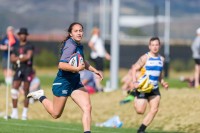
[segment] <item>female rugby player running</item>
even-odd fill
[[[83,51],[83,45],[81,45],[80,41],[82,40],[83,34],[83,28],[82,24],[74,22],[69,26],[68,31],[68,37],[63,41],[63,45],[61,48],[61,56],[58,67],[59,69],[57,75],[57,76],[54,81],[52,89],[54,97],[53,98],[53,102],[48,99],[44,95],[44,91],[42,90],[36,91],[28,94],[28,97],[32,97],[35,99],[39,99],[39,100],[43,105],[47,112],[55,119],[60,117],[63,111],[66,102],[68,97],[70,96],[77,105],[82,109],[83,113],[82,120],[84,131],[84,133],[91,133],[90,129],[91,123],[91,104],[89,95],[87,91],[83,86],[80,80],[80,75],[78,72],[84,69],[90,70],[91,71],[98,75],[101,79],[103,78],[99,71],[98,71],[87,62],[84,60],[84,64],[80,62],[78,67],[76,67],[72,66],[68,63],[71,55],[75,53],[77,53],[81,54],[83,58],[84,58]]]

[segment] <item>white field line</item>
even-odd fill
[[[43,126],[39,125],[35,125],[23,124],[15,123],[11,122],[13,123],[5,122],[0,122],[1,125],[9,125],[20,126],[27,127],[42,128],[52,129],[59,130],[57,129],[61,130],[74,131],[81,131],[77,129],[68,128],[56,127],[41,125]],[[105,131],[93,131],[91,132],[98,133],[105,133]],[[121,133],[119,132],[110,132],[109,130],[109,133]]]

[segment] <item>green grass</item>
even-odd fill
[[[179,79],[175,78],[168,78],[170,79],[165,79],[169,84],[170,88],[174,88],[179,89],[188,87],[187,82],[181,82]]]
[[[79,133],[83,132],[82,128],[82,124],[81,124],[76,121],[75,120],[74,123],[66,123],[65,121],[69,122],[73,122],[76,118],[71,118],[70,120],[67,115],[62,117],[65,119],[61,123],[56,120],[50,119],[51,121],[45,117],[46,119],[41,118],[39,117],[35,119],[42,119],[40,120],[30,120],[26,121],[16,120],[9,120],[7,121],[3,119],[0,119],[0,133]],[[140,122],[138,122],[141,118],[136,115],[132,119],[132,115],[134,115],[134,113],[130,115],[127,113],[122,112],[131,108],[127,105],[126,105],[122,108],[117,106],[117,104],[116,103],[116,108],[120,109],[122,113],[118,112],[123,120],[124,124],[125,125],[121,128],[103,128],[92,126],[92,133],[136,133],[136,129],[134,128],[137,128]],[[56,75],[56,72],[50,70],[48,71],[42,72],[38,72],[38,75],[41,81],[42,87],[43,89],[47,88],[51,88],[54,79]],[[173,96],[173,92],[176,91],[180,91],[177,89],[187,88],[187,83],[179,81],[178,76],[174,76],[173,78],[166,79],[173,91],[165,92],[166,94],[169,93]],[[108,100],[113,102],[106,105],[108,106],[113,103],[114,106],[116,102],[118,102],[121,97],[121,93],[116,93],[113,95],[109,93],[101,94],[94,96],[92,96],[94,102],[94,99],[97,100],[101,99],[103,97],[108,97],[113,98]],[[170,130],[174,130],[179,131],[181,130],[175,128],[171,129],[167,128],[167,131],[171,131],[169,132],[164,132],[165,128],[162,128],[162,124],[158,126],[157,127],[152,124],[150,124],[154,126],[155,127],[150,127],[147,129],[148,133],[176,133]],[[106,113],[106,118],[108,118],[112,115],[117,113],[110,108],[106,108],[100,113],[97,111],[97,107],[95,107],[95,104],[98,105],[102,103],[100,102],[95,102],[93,107],[94,107],[93,113],[96,114],[100,114]],[[107,80],[109,80],[109,78],[107,74],[102,82],[104,86],[105,85]],[[96,118],[94,123],[99,122],[106,120],[105,118],[102,119]],[[2,83],[4,82],[3,77],[1,72],[0,77],[0,82]],[[73,107],[72,111],[76,110],[73,103],[72,105],[68,103],[69,107]],[[157,120],[161,123],[165,123],[162,119]],[[115,100],[113,96],[120,96],[119,97],[119,98]],[[162,104],[167,101],[164,98],[164,93],[163,95],[163,99],[164,99]],[[40,112],[39,108],[38,107],[36,112]],[[162,117],[166,115],[161,113]],[[151,129],[156,129],[156,131],[152,131]],[[129,116],[130,120],[126,121]],[[164,106],[160,109],[164,110]],[[155,118],[160,118],[159,115]],[[123,114],[127,114],[125,116],[121,115]],[[131,120],[133,119],[137,118],[136,119],[138,120]],[[101,114],[100,116],[98,117],[102,118]],[[182,129],[181,131],[185,131],[187,131]],[[49,90],[45,92],[50,92]],[[67,112],[71,111],[69,110],[69,108]],[[79,116],[77,119],[80,119]],[[188,93],[186,89],[185,91]],[[185,97],[187,96],[182,96]],[[186,104],[189,105],[191,104]]]
[[[83,132],[81,124],[77,124],[58,122],[43,121],[35,120],[30,120],[26,121],[18,120],[8,120],[0,119],[0,133],[79,133]],[[136,129],[128,128],[110,128],[94,127],[93,125],[92,129],[92,133],[136,133]],[[171,132],[153,131],[149,132],[148,130],[148,133],[179,133],[177,132]]]
[[[47,74],[43,73],[41,74],[39,73],[37,74],[41,81],[42,86],[47,87],[51,86],[56,76],[57,72],[57,69],[56,72],[53,68],[52,71],[53,69],[53,75],[50,69],[49,72],[50,70],[51,74],[45,73]],[[165,79],[169,84],[171,89],[172,88],[179,89],[183,88],[188,87],[187,82],[182,82],[178,79],[180,78],[169,77],[171,78]],[[110,80],[109,76],[111,75],[105,75],[105,76],[101,83],[105,86],[107,81]],[[0,73],[0,83],[4,83],[4,79],[2,73]],[[122,85],[120,81],[121,79],[121,77],[119,77],[119,86],[121,86]]]
[[[175,78],[167,78],[169,79],[164,79],[169,83],[170,87],[170,88],[174,88],[179,89],[188,87],[187,82],[181,82],[179,79]],[[43,75],[39,76],[40,80],[41,80],[42,86],[51,86],[51,85],[53,82],[56,75],[55,73],[55,76],[51,75],[50,76],[48,75]],[[102,80],[102,84],[105,86],[106,85],[106,81],[110,80],[109,79],[109,77],[105,77],[103,81]],[[120,78],[119,80],[119,86],[123,85],[120,83]]]
[[[48,86],[51,86],[52,85],[56,75],[55,73],[55,76],[44,75],[38,76],[41,82],[42,86],[46,86],[44,87]]]

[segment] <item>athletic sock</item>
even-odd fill
[[[11,117],[16,117],[17,119],[18,115],[18,108],[12,108],[12,112]]]
[[[23,117],[27,117],[28,108],[24,107],[23,109],[22,116]]]
[[[42,103],[43,100],[46,99],[46,96],[41,96],[39,99],[40,102]]]
[[[13,113],[13,114],[17,115],[18,113],[18,108],[14,108],[12,109]]]
[[[139,126],[138,132],[142,131],[146,131],[145,130],[147,126],[143,124],[141,124],[140,128]]]
[[[91,133],[91,131],[86,131],[83,133]]]

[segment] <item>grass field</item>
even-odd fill
[[[69,133],[81,133],[82,131],[82,126],[81,124],[77,124],[58,122],[53,122],[37,120],[26,121],[16,120],[6,120],[0,119],[0,124],[1,126],[0,133],[64,133],[62,132]],[[92,129],[92,133],[136,133],[136,129],[130,128],[106,128],[94,127],[93,125]],[[179,133],[177,132],[172,132],[154,131],[150,131],[147,133]]]
[[[153,122],[151,124],[147,129],[147,133],[166,133],[164,132],[172,133],[179,132],[196,133],[200,132],[200,118],[199,120],[200,112],[200,90],[187,88],[187,84],[179,82],[179,76],[184,75],[188,76],[191,73],[173,73],[169,79],[168,79],[170,86],[169,90],[167,91],[161,88],[161,93],[162,97],[159,111]],[[42,105],[38,102],[31,104],[29,108],[28,121],[14,120],[8,120],[0,119],[0,133],[32,133],[30,132],[38,133],[42,132],[47,133],[59,133],[63,132],[78,133],[82,132],[81,117],[82,112],[75,103],[69,98],[64,111],[62,117],[56,120],[52,119],[48,113],[43,109]],[[134,133],[138,127],[141,123],[144,117],[136,114],[133,107],[133,103],[128,103],[124,105],[120,105],[118,102],[124,98],[124,96],[119,88],[118,90],[108,93],[99,93],[91,95],[92,107],[93,107],[92,114],[92,125],[95,125],[96,123],[103,122],[107,120],[115,115],[118,115],[123,123],[123,127],[119,129],[111,128],[100,128],[93,126],[91,131],[98,133]],[[45,69],[41,69],[37,71],[42,83],[42,87],[45,91],[48,98],[52,99],[51,85],[54,79],[56,73],[56,69],[49,70]],[[5,85],[1,85],[0,88],[1,91],[0,96],[3,99],[0,99],[0,112],[5,112]],[[19,118],[23,107],[22,101],[24,96],[21,96],[19,102]],[[121,70],[120,77],[127,71]],[[11,105],[9,108],[9,114],[11,111]],[[105,84],[106,79],[102,82]]]

